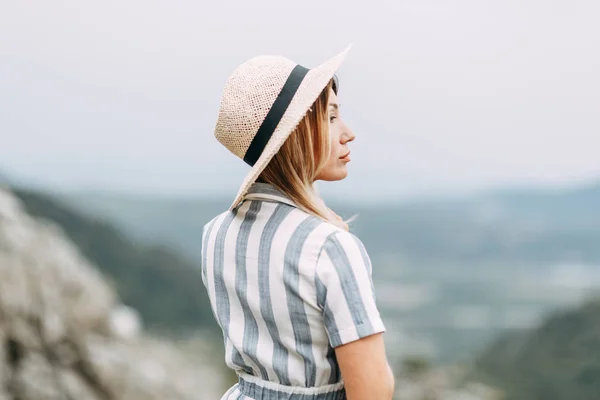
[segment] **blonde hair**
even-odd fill
[[[348,224],[330,209],[326,205],[314,188],[313,184],[320,171],[324,168],[329,159],[331,146],[329,134],[328,113],[329,92],[331,88],[337,92],[337,83],[333,78],[320,95],[296,128],[286,140],[278,152],[259,176],[258,181],[268,183],[274,186],[290,198],[300,208],[306,212],[348,231]]]

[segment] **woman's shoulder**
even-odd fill
[[[328,235],[323,242],[322,250],[328,250],[326,249],[336,248],[340,251],[346,252],[350,250],[357,250],[361,253],[366,253],[366,249],[363,243],[359,237],[351,231],[347,231],[343,229],[335,227],[337,228]]]
[[[213,226],[214,226],[217,221],[225,216],[226,212],[225,212],[215,216],[203,225],[203,230],[207,230]]]
[[[313,239],[316,239],[312,242],[318,246],[319,253],[331,247],[335,247],[346,250],[346,249],[355,248],[361,252],[366,252],[365,246],[359,237],[355,233],[341,228],[329,222],[321,220],[313,216],[317,221],[318,227],[314,229]]]
[[[290,233],[283,235],[275,235],[274,238],[281,239],[287,238],[288,241],[297,241],[301,239],[303,246],[316,248],[319,253],[325,246],[335,244],[340,245],[345,248],[357,246],[364,251],[364,246],[359,238],[352,232],[346,230],[334,224],[307,213],[299,208],[291,207],[292,213],[297,213],[295,217],[291,216],[288,221],[280,221],[278,229],[284,229]],[[228,219],[234,219],[236,214],[231,211],[226,211],[215,216],[203,225],[202,234],[203,243],[206,243],[206,238],[210,237],[213,232],[217,232]]]
[[[210,220],[203,225],[202,229],[202,233],[203,243],[205,242],[205,238],[209,235],[210,235],[210,232],[214,230],[216,225],[218,227],[223,220],[227,217],[228,214],[231,214],[231,211],[225,211],[215,216]]]

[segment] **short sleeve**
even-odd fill
[[[317,293],[317,302],[323,313],[325,327],[332,347],[336,347],[377,333],[384,332],[385,328],[376,304],[371,270],[371,262],[363,244],[357,237],[348,232],[338,231],[328,237],[320,251],[316,267],[315,277]]]

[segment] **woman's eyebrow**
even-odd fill
[[[339,110],[339,104],[335,103],[329,103],[329,106],[332,107],[337,110],[338,108]]]

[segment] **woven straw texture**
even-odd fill
[[[242,159],[262,123],[293,69],[298,64],[282,56],[260,56],[251,59],[239,66],[229,78],[223,92],[215,132],[216,139],[238,157]],[[235,208],[243,198],[248,189],[252,185],[305,115],[308,110],[331,79],[343,61],[351,46],[318,67],[310,70],[299,87],[290,104],[261,155],[244,180],[230,209]]]

